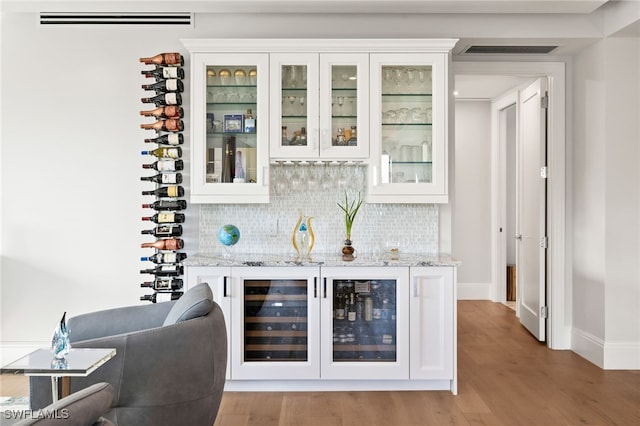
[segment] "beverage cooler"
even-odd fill
[[[257,378],[278,380],[327,379],[408,379],[408,283],[407,268],[322,268],[322,275],[318,275],[319,267],[276,268],[241,268],[240,274],[235,274],[232,314],[232,329],[236,324],[240,328],[232,332],[232,351],[239,350],[240,355],[233,358],[232,379],[253,379]]]

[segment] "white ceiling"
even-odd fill
[[[224,13],[416,13],[478,13],[487,14],[498,13],[553,14],[562,13],[589,14],[610,0],[431,0],[128,0],[0,0],[0,5],[3,11],[42,12],[68,12],[72,11],[115,12],[145,11],[150,12],[191,12]]]

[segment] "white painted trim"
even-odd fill
[[[604,369],[611,370],[640,370],[640,343],[637,341],[629,341],[625,342],[605,342],[604,347]]]
[[[567,240],[566,207],[567,192],[566,183],[566,123],[567,119],[566,100],[565,62],[490,62],[454,61],[452,65],[454,75],[502,75],[532,77],[549,77],[549,88],[550,98],[548,126],[549,132],[548,167],[549,171],[548,190],[548,209],[549,213],[547,225],[549,238],[548,261],[548,281],[547,296],[549,313],[547,345],[553,349],[571,349],[571,335],[568,331],[571,323],[571,277],[567,265],[572,265],[569,258],[570,244]]]
[[[571,347],[572,351],[576,353],[599,367],[603,369],[604,363],[604,341],[596,336],[574,327],[572,330]]]
[[[456,287],[457,287],[457,300],[492,300],[490,296],[493,287],[491,282],[486,283],[458,283]]]

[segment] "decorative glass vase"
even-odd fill
[[[52,337],[51,344],[51,350],[55,358],[59,360],[63,360],[69,353],[71,346],[69,339],[69,332],[66,323],[66,311],[62,317],[60,321],[54,330]]]
[[[292,237],[292,243],[295,250],[299,257],[308,257],[313,249],[315,239],[312,227],[311,226],[311,221],[312,217],[306,217],[301,213],[296,223]]]

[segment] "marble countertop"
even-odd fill
[[[395,253],[386,253],[374,255],[360,255],[350,260],[344,260],[341,255],[313,254],[308,258],[301,258],[294,255],[281,255],[238,253],[233,253],[228,256],[216,255],[199,255],[191,256],[183,261],[184,266],[243,266],[266,267],[295,266],[343,266],[347,267],[388,266],[458,266],[462,263],[446,254]]]

